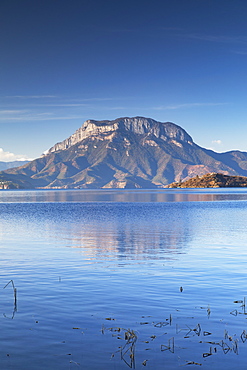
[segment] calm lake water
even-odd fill
[[[206,189],[196,190],[168,189],[147,191],[107,190],[41,191],[0,191],[0,228],[1,267],[0,274],[0,368],[5,370],[76,369],[98,370],[105,369],[179,369],[184,366],[188,368],[223,369],[246,369],[247,353],[247,289],[247,189]]]

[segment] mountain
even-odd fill
[[[241,176],[247,176],[247,152],[233,151],[225,153],[218,153],[198,146],[187,132],[176,124],[169,122],[158,122],[150,118],[138,117],[130,118],[126,117],[110,121],[102,121],[88,120],[71,136],[62,142],[58,143],[48,150],[46,154],[20,167],[6,170],[0,174],[8,180],[29,188],[155,188],[164,187],[175,181],[186,180],[197,175],[201,176],[207,173],[218,172],[228,175]]]
[[[30,161],[16,161],[6,162],[0,161],[0,171],[11,168],[16,167],[22,166],[23,165],[29,162]]]
[[[219,173],[210,173],[201,177],[199,176],[194,177],[186,181],[182,182],[177,182],[173,183],[168,186],[170,188],[210,188],[233,187],[247,187],[247,177],[237,176],[230,176]]]

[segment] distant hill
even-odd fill
[[[202,176],[208,173],[219,173],[235,176],[247,176],[247,152],[233,151],[225,153],[218,153],[198,146],[187,132],[176,124],[169,122],[158,122],[150,118],[140,117],[130,118],[126,117],[110,121],[100,121],[88,120],[71,136],[62,142],[56,144],[43,156],[20,167],[6,170],[0,174],[9,180],[29,188],[162,188],[173,182],[185,181],[197,175]]]
[[[0,161],[0,171],[15,167],[18,167],[23,165],[29,162],[30,161],[18,161],[4,162]]]
[[[199,176],[194,177],[186,181],[182,182],[174,182],[167,187],[172,188],[211,188],[234,187],[247,187],[247,177],[237,176],[230,176],[219,173],[210,173],[201,177]]]

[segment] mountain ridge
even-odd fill
[[[106,135],[117,131],[118,130],[122,131],[127,130],[131,131],[136,134],[148,134],[153,133],[157,137],[163,136],[164,137],[169,137],[176,127],[177,131],[177,135],[181,141],[187,136],[187,140],[193,142],[192,138],[188,135],[184,129],[173,123],[169,122],[159,122],[152,119],[138,116],[133,118],[125,117],[117,119],[112,121],[108,120],[99,121],[93,120],[89,120],[85,121],[83,125],[73,134],[68,138],[59,143],[56,144],[47,151],[47,154],[55,151],[67,149],[71,146],[89,137],[94,137],[100,134]]]
[[[170,122],[159,122],[154,119],[136,116],[138,117],[124,117],[113,120],[106,120],[102,121],[88,120],[73,134],[68,138],[52,147],[41,157],[34,160],[23,166],[1,172],[2,176],[6,176],[9,181],[19,182],[24,186],[35,188],[164,188],[171,183],[191,178],[197,175],[202,176],[208,173],[222,173],[226,175],[241,176],[247,176],[247,153],[238,151],[219,153],[201,147],[195,143],[192,138],[182,127]]]
[[[16,167],[19,167],[30,162],[31,161],[25,160],[17,160],[15,161],[7,161],[9,162],[0,161],[0,171],[3,170]]]

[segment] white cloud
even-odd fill
[[[0,148],[0,161],[5,162],[17,161],[26,160],[33,160],[24,155],[17,155],[13,153],[4,151],[3,148]]]
[[[213,140],[212,143],[215,144],[221,145],[222,143],[222,141],[218,139],[219,140]]]

